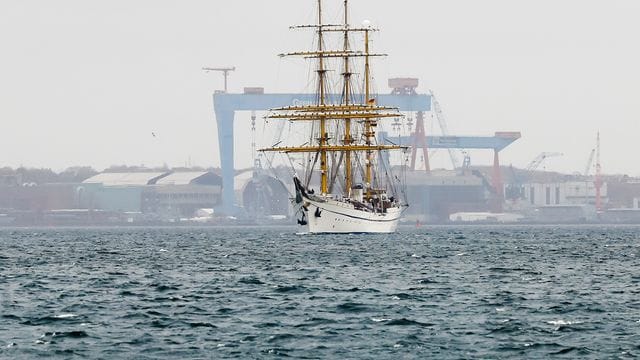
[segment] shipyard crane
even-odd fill
[[[228,87],[227,89],[228,82],[228,78],[229,72],[234,71],[237,69],[234,67],[220,67],[216,68],[208,67],[203,67],[202,70],[206,72],[215,71],[222,72],[224,79],[224,92],[227,93]]]
[[[542,152],[533,160],[529,164],[526,169],[527,173],[530,173],[536,170],[545,160],[546,159],[552,157],[560,156],[564,155],[562,153],[552,152]]]
[[[510,173],[511,171],[512,182],[506,186],[505,193],[506,198],[513,201],[524,198],[524,194],[522,184],[523,182],[520,176],[516,172],[512,164],[509,167]]]
[[[552,152],[542,152],[531,161],[524,171],[524,173],[519,176],[511,164],[510,169],[513,183],[507,186],[506,192],[508,199],[515,200],[524,198],[523,188],[522,186],[524,181],[528,181],[532,176],[533,172],[544,162],[544,160],[550,157],[560,156],[564,155],[562,153]]]
[[[441,107],[432,90],[428,90],[428,94],[430,95],[434,112],[443,136],[445,137],[449,136],[448,127]],[[458,159],[457,158],[455,149],[449,147],[448,151],[451,162],[455,170],[459,167]],[[465,160],[467,159],[468,155],[465,153]]]
[[[584,170],[583,175],[584,176],[586,177],[589,176],[590,171],[593,164],[594,157],[596,150],[597,149],[592,149],[589,156],[587,163]]]

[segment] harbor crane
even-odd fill
[[[506,192],[509,199],[514,200],[520,199],[524,198],[524,193],[523,182],[530,180],[534,171],[548,158],[558,156],[562,156],[562,153],[552,152],[542,152],[532,160],[526,168],[524,174],[519,176],[516,172],[512,165],[510,168],[513,180],[513,183],[507,186]]]
[[[430,95],[433,107],[434,112],[443,136],[445,137],[449,136],[448,128],[446,120],[440,104],[435,96],[434,92],[432,90],[428,90],[428,94]],[[456,153],[455,149],[451,148],[447,148],[449,155],[454,170],[460,167]],[[465,162],[470,161],[470,158],[468,158],[468,154],[464,153],[463,154],[465,158]]]
[[[215,71],[222,72],[224,79],[224,93],[227,93],[228,89],[227,84],[228,86],[228,78],[229,72],[234,71],[237,69],[234,67],[220,67],[216,68],[210,67],[203,67],[202,70],[206,72]]]
[[[590,175],[589,174],[593,164],[594,157],[596,150],[597,149],[592,149],[590,154],[586,165],[584,171],[582,175],[586,177]]]
[[[533,160],[531,162],[527,167],[526,169],[527,173],[531,173],[537,169],[545,160],[546,159],[552,157],[560,156],[564,155],[562,153],[552,152],[542,152]]]

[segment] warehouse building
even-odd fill
[[[477,172],[468,172],[461,174],[455,171],[445,170],[433,170],[427,174],[422,171],[414,171],[408,172],[406,177],[407,187],[407,198],[411,204],[405,215],[407,220],[434,223],[448,222],[451,214],[461,212],[481,212],[489,210],[488,200],[490,186],[484,178]]]
[[[145,172],[123,173],[102,173],[85,180],[76,190],[76,196],[80,205],[85,208],[127,213],[156,214],[161,219],[169,219],[187,217],[192,217],[199,208],[213,208],[219,204],[221,193],[221,177],[211,172],[201,171],[199,172]]]

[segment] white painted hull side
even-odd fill
[[[389,208],[386,213],[374,213],[355,209],[347,204],[342,203],[335,201],[319,202],[308,199],[305,199],[309,205],[306,208],[305,214],[308,222],[308,229],[309,233],[391,233],[396,231],[403,209],[399,207]],[[320,216],[316,216],[318,208],[320,212]]]

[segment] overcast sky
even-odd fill
[[[50,167],[58,171],[73,165],[88,165],[101,169],[113,164],[182,166],[187,164],[218,167],[217,131],[210,94],[223,87],[221,74],[201,72],[202,66],[236,66],[238,70],[230,75],[230,91],[239,92],[246,86],[264,86],[267,92],[293,92],[305,90],[306,78],[300,78],[302,64],[294,60],[280,60],[275,54],[307,45],[303,35],[290,33],[288,26],[313,20],[313,0],[181,0],[107,0],[1,0],[0,5],[0,166]],[[445,112],[451,134],[490,135],[497,131],[522,131],[523,138],[502,153],[502,164],[524,167],[541,151],[564,153],[546,162],[545,169],[569,172],[583,171],[599,129],[602,139],[602,164],[604,172],[640,175],[640,162],[636,161],[640,124],[640,0],[545,0],[527,1],[505,0],[353,0],[352,24],[368,19],[383,31],[374,38],[373,46],[391,55],[374,66],[379,92],[388,92],[386,78],[404,75],[421,78],[420,90],[434,89]],[[238,168],[251,164],[245,140],[236,160]],[[491,156],[485,151],[472,152],[473,164],[490,163]],[[248,115],[242,114],[237,129],[245,139],[248,134]],[[329,16],[338,19],[337,0],[327,0]],[[438,128],[428,124],[428,131],[438,132]]]

